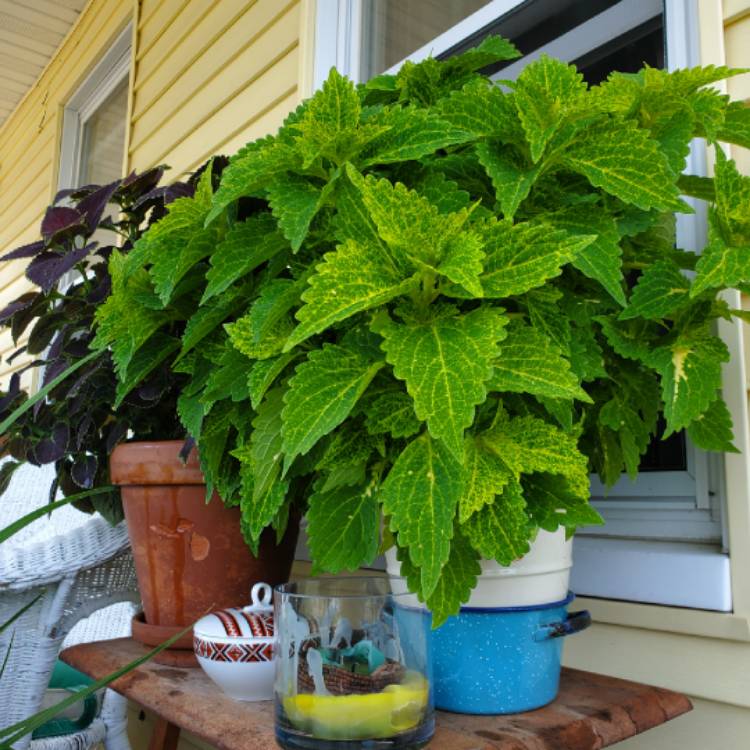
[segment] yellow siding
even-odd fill
[[[232,153],[247,141],[273,132],[299,101],[301,0],[91,0],[60,50],[0,132],[0,253],[36,238],[44,210],[55,193],[63,106],[137,10],[127,161],[128,168],[141,170],[162,162],[171,165],[173,180],[198,166],[214,153]],[[0,267],[0,308],[30,287],[23,274],[26,261],[17,261]],[[10,367],[3,361],[14,348],[7,331],[0,334],[0,389],[23,361],[18,359]]]
[[[213,153],[233,151],[248,140],[266,134],[276,128],[297,101],[300,7],[298,0],[265,0],[216,3],[208,0],[193,0],[155,5],[144,0],[140,22],[129,155],[131,166],[141,169],[160,163],[169,164],[175,177],[198,166]]]
[[[131,17],[133,6],[132,0],[94,0],[84,11],[41,76],[0,130],[0,253],[37,238],[39,222],[56,189],[58,155],[62,108],[64,104]],[[25,261],[17,261],[0,267],[0,308],[31,286],[23,275]],[[5,362],[7,355],[15,349],[8,333],[4,329],[0,335],[0,388],[4,387],[11,372],[23,365],[23,360],[17,360],[9,367]]]

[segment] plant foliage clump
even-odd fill
[[[175,418],[178,376],[157,357],[149,363],[148,373],[142,370],[138,388],[126,392],[118,377],[110,352],[102,351],[93,360],[90,356],[95,311],[111,295],[112,283],[108,261],[114,251],[125,256],[151,223],[163,218],[171,201],[192,194],[194,185],[190,182],[157,187],[165,169],[159,167],[140,174],[134,174],[106,185],[90,185],[60,192],[43,217],[40,240],[11,251],[0,260],[28,259],[26,277],[38,287],[9,303],[0,313],[0,324],[8,326],[18,348],[9,361],[21,355],[31,356],[30,362],[11,376],[8,390],[0,400],[0,417],[5,417],[28,398],[20,379],[26,370],[38,370],[41,388],[46,386],[71,367],[83,363],[75,375],[62,381],[9,427],[3,449],[13,460],[5,461],[0,472],[0,492],[5,490],[14,472],[24,461],[36,465],[55,464],[56,478],[51,490],[50,503],[60,487],[66,496],[109,485],[108,457],[119,442],[131,435],[138,439],[162,439],[184,436],[185,432]],[[90,498],[75,503],[80,510],[98,511],[114,524],[123,518],[118,490],[93,494]],[[130,315],[121,319],[122,326],[135,334],[140,322]],[[160,325],[168,325],[169,316],[161,316]]]
[[[137,385],[157,351],[189,378],[177,405],[183,424],[197,441],[209,488],[241,506],[246,539],[254,546],[266,525],[283,530],[292,503],[304,503],[316,570],[334,572],[371,562],[382,542],[395,544],[410,585],[441,620],[457,609],[476,582],[482,556],[507,564],[526,553],[538,529],[574,528],[601,521],[588,502],[591,470],[611,485],[624,470],[633,476],[663,414],[667,435],[685,428],[697,447],[733,451],[729,412],[720,395],[720,369],[729,352],[715,332],[715,321],[738,315],[719,294],[728,287],[745,288],[750,276],[750,184],[716,142],[750,145],[750,115],[707,85],[739,71],[702,67],[670,73],[649,68],[589,87],[574,67],[543,56],[503,88],[476,71],[518,54],[509,42],[491,37],[474,50],[444,62],[428,59],[357,87],[333,70],[321,90],[292,113],[277,134],[248,144],[223,167],[217,189],[204,174],[193,197],[177,200],[127,256],[114,252],[110,261],[114,293],[98,313],[97,346],[110,348],[125,391]],[[676,246],[675,213],[693,212],[684,195],[710,202],[709,243],[700,256]],[[716,178],[683,176],[690,141],[697,135],[716,145]],[[169,337],[162,321],[181,318],[181,340]]]

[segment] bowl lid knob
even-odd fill
[[[271,604],[272,594],[272,589],[266,582],[258,582],[252,587],[251,594],[251,605],[244,608],[247,611],[270,611],[273,609]]]

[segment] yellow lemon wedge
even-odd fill
[[[385,738],[415,728],[421,720],[428,701],[429,683],[420,675],[412,675],[402,684],[388,686],[381,692],[361,695],[355,694],[341,696],[304,694],[283,697],[284,711],[292,724],[299,730],[307,732],[320,739],[347,739],[351,740]]]

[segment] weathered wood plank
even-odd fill
[[[478,716],[438,713],[436,737],[430,744],[431,750],[599,750],[657,726],[691,710],[692,706],[686,697],[674,692],[601,675],[565,668],[562,673],[560,694],[553,704],[531,712],[506,716]],[[198,669],[179,669],[150,662],[113,683],[114,689],[171,723],[198,736],[221,750],[265,750],[275,746],[271,703],[238,703],[226,696]],[[65,650],[60,658],[97,680],[145,653],[146,648],[128,638],[110,641],[77,645]]]

